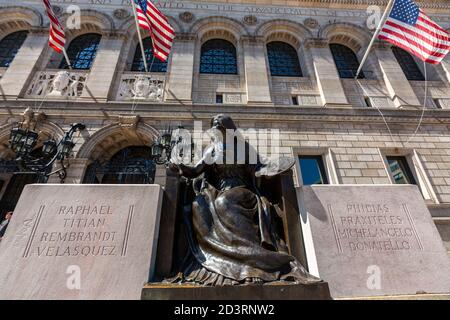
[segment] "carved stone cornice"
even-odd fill
[[[282,106],[268,107],[264,106],[230,105],[225,112],[236,119],[273,123],[302,122],[300,121],[333,122],[375,123],[384,124],[386,120],[390,125],[396,123],[417,126],[422,113],[422,108],[412,109],[381,108],[384,119],[376,108],[328,107],[295,108]],[[126,127],[126,117],[136,117],[127,113],[130,109],[129,102],[111,104],[103,103],[67,101],[62,109],[60,101],[45,101],[41,107],[47,115],[47,120],[64,118],[69,122],[83,121],[87,123],[91,120],[104,119],[102,120],[113,119],[113,124],[118,124],[118,118],[125,115],[122,121]],[[189,121],[198,120],[209,121],[213,115],[224,112],[223,106],[206,104],[202,105],[185,105],[164,103],[164,105],[155,105],[150,108],[144,104],[139,104],[136,111],[140,120],[137,124],[146,121],[173,121],[177,123],[183,120]],[[422,125],[428,124],[442,126],[450,126],[450,110],[444,109],[427,109],[424,115]],[[0,115],[9,117],[22,114],[23,110],[23,102],[19,101],[0,102]],[[132,133],[137,130],[127,130]]]

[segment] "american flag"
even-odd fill
[[[427,63],[435,64],[439,64],[444,57],[446,56],[450,49],[450,34],[445,30],[434,22],[411,0],[395,0],[392,10],[378,37],[404,49]]]
[[[50,21],[49,45],[49,46],[59,53],[63,51],[66,39],[65,38],[65,34],[63,29],[55,14],[54,13],[49,0],[42,0],[46,8],[46,12]]]
[[[152,4],[150,0],[134,0],[137,5],[136,8],[139,26],[144,29],[148,30],[152,39],[153,52],[156,57],[163,61],[167,61],[172,45],[175,34],[174,30],[169,23],[167,19],[157,7]]]

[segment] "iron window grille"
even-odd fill
[[[80,36],[71,41],[67,51],[67,54],[70,61],[73,69],[85,70],[90,69],[92,65],[96,55],[97,51],[101,38],[100,34],[88,33]],[[60,65],[60,69],[67,69],[69,68],[64,58]]]
[[[147,64],[147,66],[151,69],[150,72],[167,72],[167,62],[162,61],[153,55],[153,48],[151,38],[147,38],[143,39],[144,52]],[[136,47],[134,58],[132,64],[131,71],[145,72],[144,62],[142,58],[142,55],[139,43]]]
[[[359,67],[359,62],[357,57],[355,53],[351,49],[346,46],[339,44],[330,44],[330,49],[338,71],[340,78],[355,78],[357,71]],[[364,74],[362,70],[358,76],[358,79],[362,79],[365,78]]]
[[[237,74],[237,66],[236,49],[234,45],[230,42],[225,40],[219,39],[214,39],[207,41],[203,44],[201,49],[200,68],[200,73],[209,74]]]
[[[267,52],[271,76],[302,77],[302,72],[297,52],[292,46],[286,43],[282,42],[275,41],[267,44]]]

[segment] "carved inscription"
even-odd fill
[[[128,217],[121,230],[115,230],[109,227],[115,223],[110,223],[113,219],[117,219],[117,215],[122,214],[109,205],[75,205],[70,204],[66,205],[61,205],[44,213],[44,206],[41,206],[31,230],[23,255],[24,259],[30,256],[45,257],[76,257],[125,256],[133,217],[134,206],[130,205],[127,213]],[[37,227],[43,214],[47,218],[49,214],[54,222],[50,230],[41,230]]]
[[[367,17],[368,13],[364,10],[341,10],[306,8],[300,8],[292,6],[266,6],[238,4],[199,3],[191,2],[169,1],[160,1],[162,0],[154,2],[156,6],[165,10],[191,10],[208,11],[228,13],[238,12],[245,13],[257,16],[262,15],[283,15],[306,16],[348,17]],[[130,0],[55,0],[54,3],[67,4],[75,3],[80,4],[86,4],[100,6],[124,6],[129,8],[131,4]]]
[[[385,203],[354,203],[348,202],[344,208],[340,207],[338,209],[328,203],[327,208],[336,242],[337,248],[340,253],[347,252],[352,252],[371,251],[380,252],[406,250],[424,250],[423,246],[417,232],[407,204],[402,203],[399,208],[394,208]]]
[[[161,0],[154,1],[155,5],[165,11],[179,10],[196,11],[210,11],[216,13],[244,13],[257,16],[266,15],[278,15],[284,16],[289,15],[294,16],[313,17],[317,17],[321,16],[325,17],[346,18],[359,18],[364,19],[371,14],[363,10],[338,9],[322,8],[300,8],[296,6],[269,6],[238,4],[198,3],[191,1],[186,1]],[[124,7],[129,8],[131,4],[131,0],[54,0],[53,3],[66,4],[72,4],[111,7]],[[432,19],[438,22],[450,22],[450,17],[443,15],[433,15]],[[35,3],[40,1],[34,0],[23,0],[23,2]]]

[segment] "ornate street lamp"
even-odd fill
[[[171,129],[167,129],[156,141],[156,142],[151,145],[151,155],[153,159],[156,163],[160,165],[164,164],[167,165],[170,161],[172,151],[176,145],[182,143],[182,137],[180,136],[173,137]],[[178,126],[178,129],[185,129],[182,126]],[[182,156],[182,154],[179,155]]]
[[[9,143],[11,149],[17,154],[15,159],[22,171],[30,171],[38,174],[40,182],[45,182],[50,175],[57,174],[63,184],[67,174],[68,164],[63,162],[70,154],[74,146],[73,139],[74,133],[85,129],[85,125],[80,123],[73,123],[70,129],[58,143],[52,139],[44,141],[42,148],[42,153],[39,157],[32,154],[32,152],[37,143],[39,137],[38,133],[32,130],[21,128],[21,125],[11,130]],[[49,173],[48,170],[53,165],[56,160],[60,161],[61,168]]]
[[[151,155],[153,159],[156,163],[160,165],[165,164],[169,162],[172,150],[174,143],[172,140],[172,131],[173,130],[169,129],[163,133],[156,141],[151,147]]]

